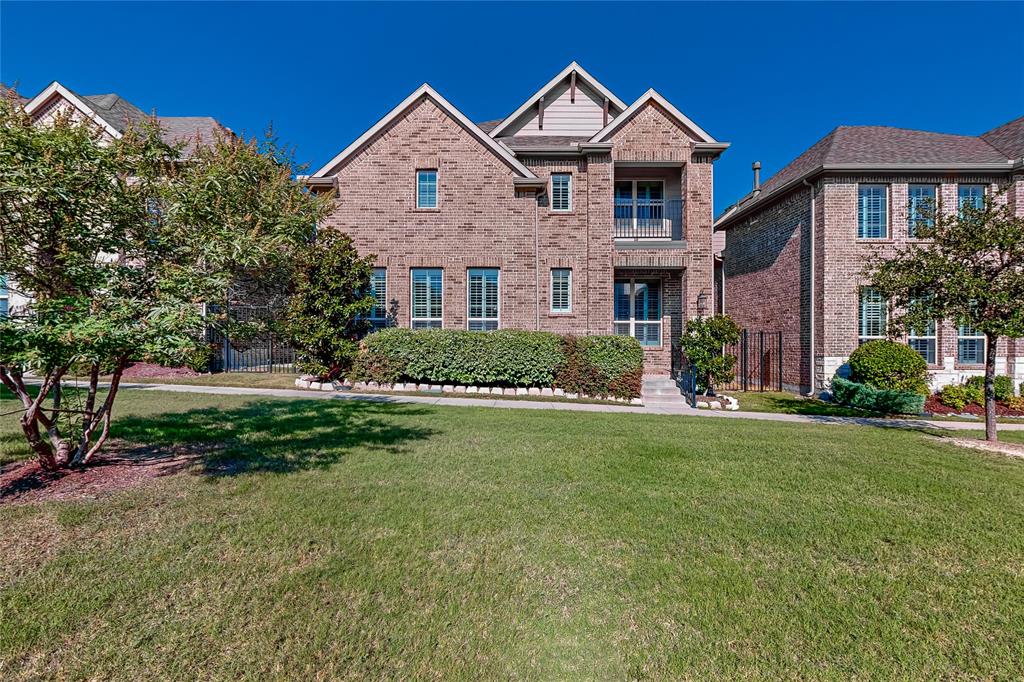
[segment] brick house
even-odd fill
[[[668,373],[675,364],[683,319],[711,311],[714,296],[712,226],[713,162],[729,145],[718,142],[652,89],[628,106],[574,61],[503,119],[475,124],[427,84],[419,88],[318,171],[302,179],[315,191],[335,190],[336,207],[320,227],[342,230],[353,238],[360,252],[376,255],[374,285],[379,301],[377,321],[408,327],[487,330],[509,328],[580,334],[629,334],[645,345],[647,373]]]
[[[873,126],[839,126],[763,184],[757,182],[759,164],[755,164],[755,189],[716,219],[715,230],[725,232],[724,269],[724,308],[742,327],[784,332],[783,381],[788,387],[806,392],[821,390],[861,342],[885,335],[888,306],[866,283],[862,274],[867,256],[878,249],[885,253],[914,240],[915,206],[925,201],[947,212],[967,202],[979,202],[984,194],[995,192],[1022,216],[1024,211],[1024,116],[977,137]],[[983,373],[985,341],[973,330],[943,321],[903,338],[928,360],[934,388]],[[1024,340],[1001,339],[997,346],[997,373],[1014,376],[1018,385],[1024,378]]]
[[[55,80],[32,98],[22,96],[12,88],[0,83],[0,97],[13,97],[32,118],[35,124],[44,125],[54,120],[58,115],[67,114],[74,120],[92,120],[101,132],[100,140],[110,140],[120,138],[130,126],[137,125],[150,116],[134,105],[116,94],[79,95]],[[182,117],[154,116],[160,128],[162,139],[169,144],[183,144],[182,157],[187,159],[195,145],[211,141],[216,130],[231,132],[213,118],[204,116],[192,117]],[[20,310],[30,302],[28,296],[18,289],[16,282],[8,282],[0,270],[0,315],[6,315],[10,311]]]

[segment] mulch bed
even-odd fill
[[[193,370],[187,367],[167,367],[151,363],[137,362],[128,366],[124,371],[122,376],[126,379],[136,377],[193,377],[200,376],[200,373]]]
[[[5,504],[65,500],[96,499],[145,483],[159,477],[178,473],[189,468],[204,454],[204,450],[180,447],[172,451],[149,448],[131,448],[112,444],[108,451],[97,455],[89,466],[82,469],[51,471],[44,471],[35,459],[13,463],[0,468],[0,506]]]
[[[985,415],[985,408],[976,404],[972,404],[966,405],[962,410],[956,410],[945,405],[940,402],[937,395],[933,394],[926,399],[924,407],[925,412],[931,414],[947,416],[954,416],[964,414],[968,414],[983,418]],[[1024,416],[1024,410],[1016,410],[1000,403],[996,403],[996,414],[1000,417],[1020,417]]]

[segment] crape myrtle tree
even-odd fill
[[[741,331],[737,324],[726,314],[718,314],[713,316],[693,318],[687,321],[681,340],[683,356],[692,367],[706,395],[713,395],[714,387],[732,381],[734,375],[735,357],[723,352],[724,346],[738,342]]]
[[[14,98],[0,100],[0,266],[12,292],[26,296],[31,303],[0,322],[0,380],[20,403],[20,424],[42,468],[49,470],[88,464],[106,442],[122,372],[133,359],[174,365],[192,362],[205,351],[203,303],[224,301],[234,281],[244,281],[262,269],[275,274],[285,270],[289,254],[308,240],[327,200],[310,196],[291,180],[291,166],[285,163],[273,140],[246,141],[225,133],[196,147],[188,159],[179,159],[181,149],[165,145],[155,122],[147,121],[116,139],[104,138],[93,122],[59,115],[52,125],[36,126]],[[61,383],[81,376],[83,385],[73,390]],[[99,381],[109,373],[109,389]]]
[[[911,329],[923,329],[936,320],[949,320],[959,325],[969,325],[986,337],[984,390],[986,421],[986,440],[997,440],[994,384],[998,341],[1000,337],[1017,338],[1024,336],[1024,218],[1016,216],[1005,200],[1005,192],[987,195],[980,206],[965,205],[951,211],[931,206],[916,209],[916,236],[922,240],[898,249],[893,257],[875,253],[865,270],[873,285],[893,305],[894,313],[890,318],[890,334],[900,335]]]

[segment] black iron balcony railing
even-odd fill
[[[682,200],[636,199],[616,198],[614,208],[614,235],[616,239],[643,239],[678,240],[682,238]]]

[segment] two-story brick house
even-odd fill
[[[924,215],[914,207],[933,206],[948,213],[967,203],[978,203],[990,192],[1024,216],[1024,116],[980,136],[963,136],[875,126],[839,126],[761,185],[755,178],[755,189],[716,219],[716,231],[725,231],[724,270],[724,310],[743,327],[784,332],[783,379],[787,386],[807,392],[821,390],[861,342],[885,336],[889,305],[867,285],[863,272],[869,254],[889,252],[915,239],[915,227]],[[935,388],[983,373],[986,340],[973,329],[938,320],[927,329],[913,330],[903,338],[927,359]],[[1000,339],[997,345],[997,371],[1024,381],[1024,340]]]
[[[711,311],[714,291],[712,229],[713,162],[726,148],[652,89],[628,105],[573,62],[502,120],[474,124],[429,85],[423,85],[305,181],[315,190],[334,189],[337,205],[320,229],[339,229],[352,236],[360,252],[376,254],[374,287],[380,303],[376,317],[414,328],[480,329],[513,328],[579,334],[630,334],[639,339],[646,349],[646,372],[667,373],[673,366],[684,319]]]

